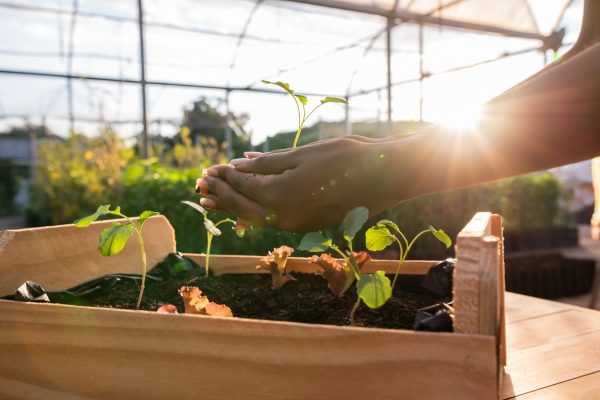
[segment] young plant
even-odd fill
[[[126,219],[128,222],[114,222],[110,227],[103,230],[100,235],[99,250],[103,256],[111,256],[120,253],[124,248],[130,237],[135,233],[141,254],[142,262],[142,278],[139,295],[135,308],[139,310],[144,290],[147,267],[146,254],[142,234],[143,227],[148,218],[156,215],[160,215],[160,213],[148,210],[141,213],[137,222],[132,220],[121,212],[120,207],[110,210],[110,205],[101,205],[95,213],[74,221],[74,225],[80,228],[87,227],[103,215],[114,215]]]
[[[352,241],[358,232],[366,222],[368,218],[368,209],[364,207],[357,207],[350,211],[345,217],[342,223],[343,235],[347,245],[347,251],[343,251],[329,239],[318,232],[312,232],[305,235],[301,241],[298,249],[314,252],[321,252],[330,249],[339,254],[343,261],[341,270],[337,266],[327,267],[325,262],[318,264],[324,269],[323,276],[328,279],[330,289],[340,297],[356,279],[356,284],[358,299],[350,314],[350,321],[354,326],[354,316],[361,299],[371,308],[380,308],[391,296],[391,284],[384,271],[378,271],[373,274],[361,274],[361,269],[365,262],[369,259],[368,255],[354,252]],[[318,258],[323,261],[327,261],[327,255],[323,254]]]
[[[222,219],[216,223],[209,219],[207,210],[198,204],[190,201],[183,201],[181,202],[193,208],[202,214],[204,221],[204,225],[206,229],[207,239],[207,245],[205,255],[205,276],[208,277],[209,273],[209,267],[210,255],[212,240],[214,236],[220,236],[222,232],[217,226],[227,223],[232,223],[235,231],[239,238],[243,237],[245,233],[245,227],[229,218]]]
[[[296,148],[300,135],[305,123],[312,114],[322,105],[328,103],[337,103],[348,104],[347,100],[341,98],[331,97],[324,97],[317,106],[307,113],[306,106],[308,100],[306,96],[297,94],[291,89],[289,84],[280,81],[274,82],[262,80],[263,83],[268,84],[272,84],[278,86],[288,93],[293,99],[297,108],[298,120],[298,126],[292,148]]]
[[[392,288],[395,286],[400,270],[415,242],[424,234],[430,233],[448,248],[453,244],[450,238],[442,229],[437,230],[432,226],[420,232],[409,242],[404,234],[394,222],[387,220],[381,220],[375,225],[368,229],[365,236],[367,249],[373,251],[380,251],[395,243],[399,246],[399,262],[392,284]],[[401,242],[398,236],[403,240]]]
[[[286,268],[287,259],[292,254],[294,249],[287,246],[281,246],[276,248],[266,256],[260,259],[259,264],[255,267],[259,270],[265,270],[270,272],[272,279],[272,288],[275,290],[279,290],[288,282],[295,279],[292,275],[287,273]]]

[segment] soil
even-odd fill
[[[271,320],[337,325],[349,325],[349,312],[357,299],[355,287],[349,288],[342,298],[336,298],[327,287],[327,281],[321,277],[313,274],[294,273],[296,280],[288,282],[280,291],[271,290],[271,277],[267,274],[231,274],[197,278],[188,285],[198,286],[211,301],[229,306],[236,317]],[[399,279],[393,293],[393,297],[381,308],[373,310],[362,304],[357,311],[355,318],[357,326],[404,329],[412,329],[417,310],[433,304],[449,300],[433,296],[418,287],[423,277],[402,275]],[[179,287],[188,284],[189,279],[185,280],[172,279],[164,282],[147,282],[142,302],[141,309],[154,311],[163,304],[174,304],[180,313],[183,313],[183,304],[178,292]],[[119,283],[103,297],[93,299],[96,306],[134,309],[139,291],[137,282],[128,280]]]

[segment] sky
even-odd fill
[[[385,37],[381,35],[367,52],[368,40],[384,27],[382,18],[274,0],[267,0],[257,8],[255,2],[246,0],[145,0],[147,71],[147,80],[196,83],[206,85],[262,87],[261,79],[288,81],[297,92],[342,96],[384,86],[386,82]],[[59,14],[0,6],[0,68],[65,73],[68,69],[68,54],[72,37],[73,73],[118,78],[140,79],[136,0],[79,0],[80,13],[74,20],[69,13]],[[541,69],[544,65],[544,55],[536,51],[453,73],[434,75],[440,71],[497,57],[501,54],[536,47],[538,41],[508,38],[428,25],[424,30],[424,70],[435,74],[424,83],[424,120],[452,124],[469,122],[481,104]],[[24,77],[0,74],[0,129],[28,121],[39,124],[43,119],[54,132],[64,135],[68,130],[67,85],[66,79]],[[74,80],[76,129],[90,135],[98,131],[96,120],[119,121],[114,127],[122,137],[131,137],[140,130],[140,91],[138,85]],[[293,130],[296,119],[293,101],[283,95],[236,91],[230,94],[230,111],[249,114],[254,144],[282,130]],[[152,132],[167,135],[176,134],[184,109],[200,97],[205,97],[224,111],[224,91],[218,90],[148,86],[148,119],[163,121],[151,125]],[[419,73],[417,25],[402,24],[393,30],[392,82],[416,79]],[[350,97],[350,120],[357,121],[385,119],[386,91]],[[419,119],[419,84],[415,82],[394,87],[392,93],[395,120]],[[568,31],[563,43],[572,43],[579,32],[583,1],[575,0],[560,23]],[[74,0],[10,0],[1,3],[69,10]],[[319,111],[313,120],[338,121],[345,117],[344,106],[329,104]],[[535,0],[530,2],[542,23],[554,0]],[[320,97],[309,96],[309,104],[317,105]],[[89,13],[101,13],[112,17],[91,17]],[[239,34],[245,28],[247,35],[240,43]],[[192,28],[184,32],[174,26]],[[552,62],[552,54],[547,54],[546,62]]]

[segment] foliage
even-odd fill
[[[182,203],[187,205],[200,212],[203,217],[206,232],[207,244],[205,254],[205,276],[209,276],[209,263],[212,240],[214,236],[220,236],[223,232],[217,227],[225,223],[232,223],[234,230],[239,237],[243,237],[245,233],[245,227],[240,227],[240,224],[229,218],[225,218],[215,223],[210,218],[209,220],[207,210],[198,204],[190,201],[182,201]]]
[[[287,246],[281,246],[276,248],[266,256],[261,258],[258,265],[257,264],[256,269],[270,272],[272,279],[272,288],[275,290],[279,290],[288,282],[295,279],[292,275],[287,273],[286,266],[288,258],[293,253],[294,249]]]
[[[145,223],[150,217],[159,215],[158,212],[147,210],[141,213],[138,220],[134,221],[121,212],[121,208],[117,207],[111,211],[110,205],[101,205],[94,213],[75,221],[74,225],[79,228],[85,228],[102,216],[111,215],[120,217],[126,219],[125,223],[118,222],[114,222],[110,227],[103,230],[100,235],[99,250],[103,256],[111,256],[120,253],[124,248],[130,237],[135,233],[140,250],[142,262],[142,277],[139,295],[135,309],[139,309],[144,291],[147,268],[147,263],[145,249],[142,235],[142,231]]]
[[[10,163],[0,160],[0,216],[6,215],[10,215],[15,212],[14,199],[18,189],[18,184],[15,169]]]
[[[322,105],[328,103],[337,103],[348,104],[347,100],[334,97],[325,97],[319,101],[321,102],[309,112],[307,112],[306,107],[308,100],[306,96],[297,94],[291,89],[289,84],[280,81],[274,82],[263,80],[262,82],[266,84],[272,84],[281,88],[291,96],[297,108],[298,120],[298,126],[293,143],[292,148],[296,147],[305,123],[312,114]]]

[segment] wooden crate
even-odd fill
[[[488,213],[478,213],[458,236],[454,294],[456,307],[455,333],[433,333],[371,328],[343,327],[233,318],[223,318],[47,304],[0,301],[0,398],[23,399],[158,399],[195,397],[209,399],[400,399],[496,399],[505,358],[504,335],[502,233],[500,217]],[[0,294],[12,293],[24,280],[34,280],[48,289],[61,289],[110,273],[139,273],[139,261],[135,242],[131,241],[121,255],[103,258],[96,249],[99,232],[110,222],[99,222],[86,229],[63,226],[0,232]],[[173,229],[164,217],[153,217],[146,225],[144,234],[150,265],[176,249]],[[210,261],[216,273],[253,272],[259,257],[214,255]],[[408,261],[402,274],[424,274],[434,261]],[[397,261],[371,261],[365,269],[395,271]],[[287,265],[294,271],[313,271],[306,258],[292,258]],[[203,256],[189,255],[202,265]]]

